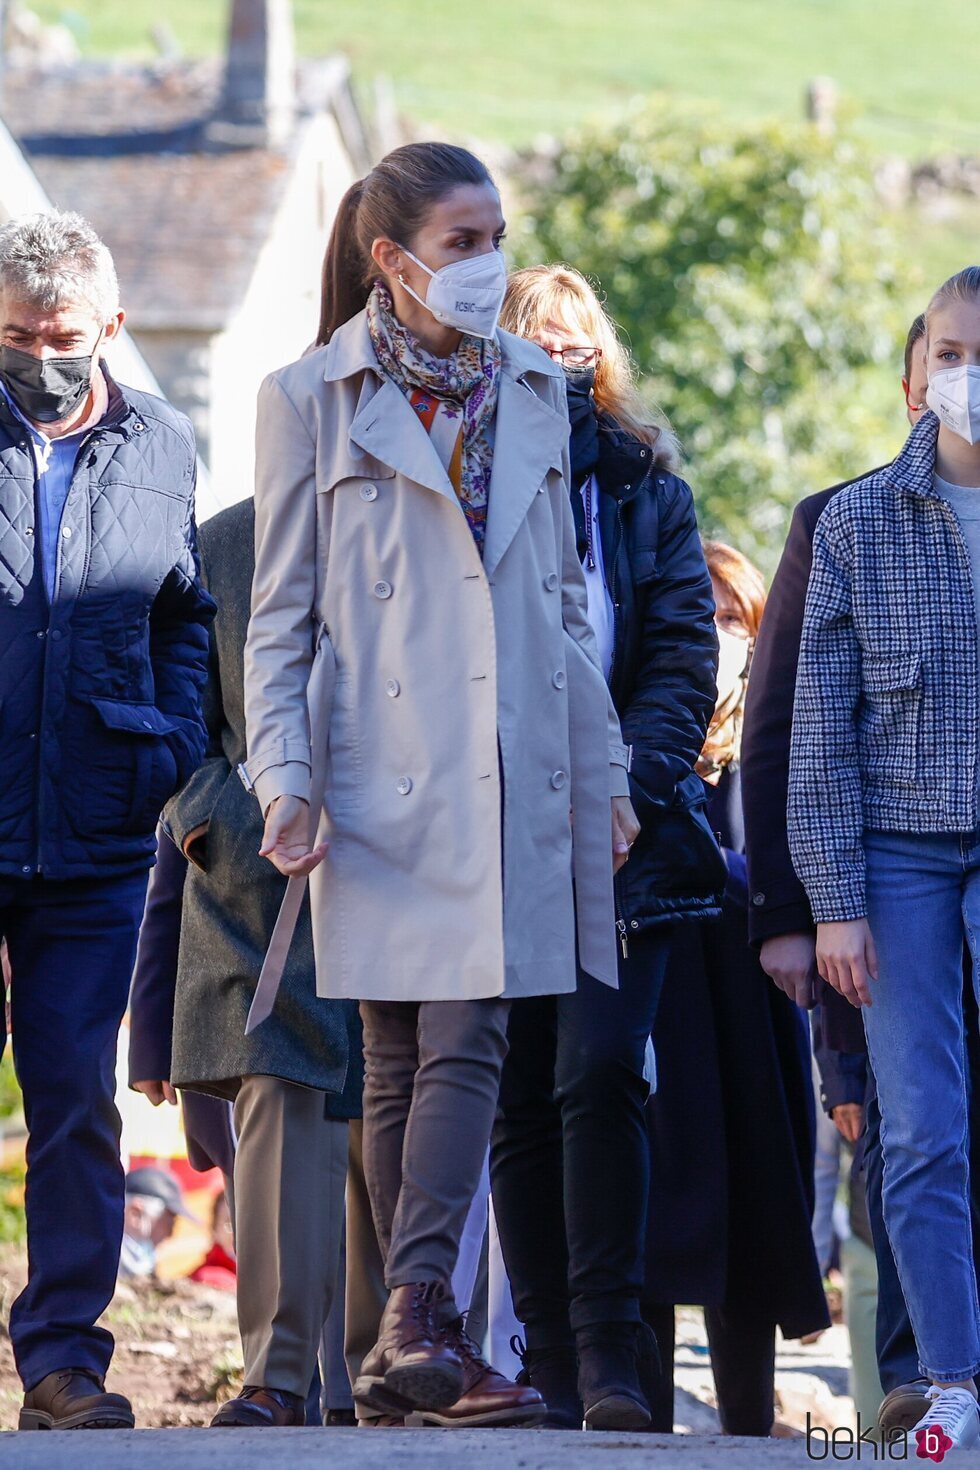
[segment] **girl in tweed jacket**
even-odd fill
[[[908,1433],[920,1453],[980,1441],[975,1377],[980,1373],[980,1319],[968,1190],[967,1089],[961,996],[963,939],[980,960],[980,267],[971,267],[940,287],[927,312],[928,407],[896,462],[839,492],[817,524],[796,694],[788,810],[791,853],[817,919],[819,974],[862,1011],[882,1114],[885,1221],[916,1337],[929,1408]]]

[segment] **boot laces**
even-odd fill
[[[453,1348],[464,1361],[477,1374],[473,1382],[477,1382],[493,1370],[491,1365],[483,1356],[477,1343],[466,1331],[466,1313],[447,1326],[447,1332],[450,1337]]]

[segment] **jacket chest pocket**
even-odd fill
[[[862,700],[858,717],[858,735],[863,774],[878,780],[902,784],[915,784],[919,774],[923,694],[922,658],[916,652],[884,655],[865,655],[862,673]]]

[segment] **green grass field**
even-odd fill
[[[294,0],[299,46],[310,55],[341,49],[349,53],[362,84],[383,73],[392,79],[401,108],[422,122],[472,136],[522,143],[543,132],[559,132],[596,113],[607,115],[636,95],[657,91],[716,104],[732,116],[799,115],[807,80],[817,75],[833,76],[855,125],[876,148],[918,157],[943,148],[969,152],[980,146],[980,4],[975,0],[723,0],[473,0]],[[150,25],[164,20],[188,54],[214,53],[222,44],[229,3],[218,0],[32,0],[45,19],[66,19],[87,52],[151,56]]]

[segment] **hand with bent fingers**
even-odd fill
[[[328,846],[324,842],[311,849],[309,838],[310,815],[308,802],[289,794],[275,798],[267,811],[263,840],[258,855],[265,857],[286,877],[307,876],[322,861]]]
[[[861,1104],[847,1103],[838,1105],[832,1109],[830,1116],[840,1135],[849,1143],[856,1144],[863,1130],[864,1124],[864,1111]]]
[[[640,825],[629,797],[612,797],[612,825],[613,869],[614,873],[618,872],[628,860],[631,848],[640,832]]]
[[[816,959],[816,943],[813,933],[799,932],[769,938],[761,945],[760,960],[762,968],[778,987],[797,1005],[810,1010],[816,1005],[815,982],[818,977]]]
[[[176,1091],[169,1081],[161,1080],[145,1080],[132,1083],[133,1090],[142,1093],[155,1108],[165,1101],[172,1106],[177,1106],[178,1101]]]
[[[875,944],[866,918],[848,921],[821,923],[817,925],[817,964],[819,975],[855,1007],[872,1005],[870,983],[878,979],[878,965]]]

